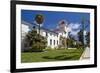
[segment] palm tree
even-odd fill
[[[35,18],[36,23],[39,25],[39,32],[38,39],[40,39],[40,25],[44,22],[44,16],[41,14],[37,14]],[[38,48],[40,49],[41,48],[40,45],[42,44],[38,44]],[[40,41],[42,40],[38,40]]]
[[[36,23],[39,25],[39,35],[40,33],[40,26],[44,21],[44,16],[41,14],[37,14],[35,18]]]

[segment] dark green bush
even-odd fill
[[[46,48],[47,41],[46,38],[42,36],[39,34],[37,34],[36,30],[33,30],[31,31],[27,34],[25,39],[27,43],[28,47],[29,47],[31,48],[27,49],[27,51],[32,52],[37,52],[44,51],[42,50]]]

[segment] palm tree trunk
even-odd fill
[[[40,23],[39,25],[39,39],[40,39]],[[38,45],[39,47],[40,50],[40,45]],[[40,40],[39,40],[39,41],[40,41]]]
[[[40,34],[40,23],[39,25],[39,36]]]

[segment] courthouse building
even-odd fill
[[[54,48],[58,48],[59,45],[62,45],[62,42],[61,37],[67,39],[68,38],[68,34],[69,30],[67,21],[63,20],[62,20],[58,22],[58,26],[54,29],[52,30],[42,27],[40,27],[40,35],[46,37],[47,39],[47,47],[51,47],[53,49]],[[31,23],[25,22],[27,21],[22,21],[21,24],[21,32],[22,30],[21,35],[21,39],[22,37],[21,42],[21,47],[23,51],[25,49],[25,45],[24,42],[25,44],[24,38],[28,32],[32,30],[33,29],[35,28],[33,28],[34,26],[37,31],[38,34],[38,25]],[[65,46],[62,46],[66,48],[67,47],[66,43],[66,39],[65,42]]]

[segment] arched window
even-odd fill
[[[52,45],[52,39],[50,39],[50,45]]]
[[[48,33],[46,31],[46,36],[48,36]]]
[[[54,41],[54,46],[55,44],[55,39]]]
[[[57,46],[58,44],[58,39],[57,41]]]

